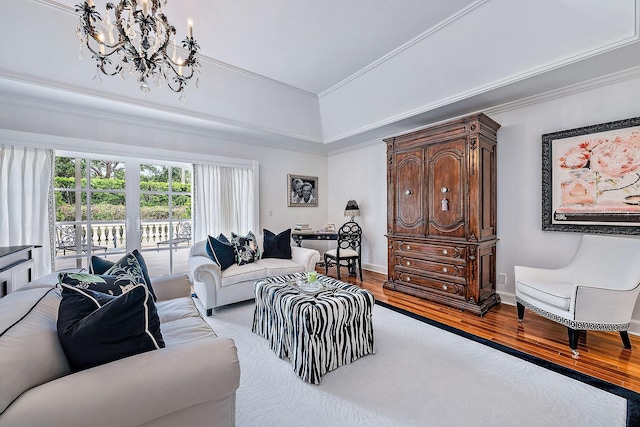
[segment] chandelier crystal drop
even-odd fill
[[[117,5],[107,2],[104,18],[97,12],[93,0],[86,0],[81,4],[76,5],[75,9],[80,15],[80,20],[77,30],[77,35],[81,43],[80,58],[82,58],[82,46],[86,46],[96,61],[97,70],[93,80],[101,81],[100,73],[111,76],[118,74],[126,80],[131,75],[136,75],[141,91],[149,93],[151,84],[160,87],[165,83],[173,92],[182,92],[180,99],[184,101],[184,90],[189,80],[195,77],[197,89],[200,70],[200,66],[197,55],[199,47],[193,37],[193,24],[189,20],[187,37],[181,42],[181,50],[176,43],[176,29],[170,24],[161,9],[161,0],[121,0]],[[186,58],[181,55],[187,51]],[[162,2],[165,6],[168,0]]]

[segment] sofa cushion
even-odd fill
[[[206,243],[206,252],[210,259],[220,266],[221,270],[225,270],[236,262],[236,257],[235,248],[223,234],[221,234],[216,238],[212,236],[208,236]]]
[[[71,369],[68,363],[56,333],[56,320],[60,298],[60,292],[51,286],[13,292],[0,299],[0,415],[24,391],[71,373]]]
[[[136,249],[114,262],[96,256],[92,256],[90,262],[90,271],[94,274],[103,275],[101,274],[114,275],[129,275],[135,283],[145,283],[148,287],[154,299],[157,299],[154,291],[152,287],[147,265],[141,253]],[[140,277],[145,281],[143,282]]]
[[[119,296],[112,296],[87,289],[82,289],[62,284],[62,300],[59,307],[57,327],[60,341],[71,366],[75,370],[85,369],[137,354],[164,347],[164,343],[160,329],[160,324],[155,305],[148,289],[144,284],[138,284],[129,291]]]
[[[258,244],[257,239],[253,233],[249,231],[246,236],[238,235],[232,232],[232,237],[231,242],[234,247],[236,255],[236,261],[239,266],[254,262],[260,259],[260,250]]]
[[[223,287],[246,281],[260,279],[266,277],[266,269],[259,263],[252,263],[239,266],[235,264],[230,267],[221,274]]]
[[[200,313],[194,304],[193,299],[190,297],[182,297],[159,301],[155,303],[156,305],[157,311],[161,324],[171,322],[180,319],[192,317],[200,317]]]
[[[132,282],[128,276],[101,275],[85,273],[59,273],[58,278],[58,283],[64,284],[82,289],[87,289],[115,296],[119,295],[133,288],[137,284]]]
[[[276,235],[272,232],[266,229],[263,230],[264,234],[263,254],[261,258],[267,258],[290,259],[292,258],[291,249],[291,230],[290,228]]]
[[[305,270],[304,266],[294,262],[291,260],[271,258],[261,259],[256,263],[266,270],[264,277],[268,277],[304,272]]]
[[[570,283],[554,281],[538,281],[518,282],[516,284],[517,291],[527,295],[552,306],[554,306],[564,310],[569,310],[572,294],[574,291],[574,284]]]
[[[214,338],[217,336],[208,324],[199,316],[197,317],[189,317],[161,324],[163,337],[164,337],[167,347],[171,347],[193,341],[196,341],[205,338]],[[207,357],[216,357],[212,354]]]

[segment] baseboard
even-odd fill
[[[498,292],[501,299],[501,302],[506,304],[516,306],[515,298],[515,294],[502,292]],[[628,332],[633,335],[640,336],[640,321],[632,319]]]
[[[387,269],[387,265],[381,266],[380,265],[368,264],[363,263],[362,267],[364,271],[365,270],[370,271],[377,273],[386,275],[388,270]]]

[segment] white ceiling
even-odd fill
[[[194,21],[194,37],[200,46],[202,55],[315,94],[323,92],[469,5],[475,0],[273,0],[266,1],[245,0],[169,0],[163,8],[165,14],[176,28],[179,41],[186,35],[187,19]],[[94,0],[97,10],[104,16],[106,0]],[[59,4],[72,8],[80,0],[58,0]]]
[[[177,97],[169,91],[140,95],[134,82],[105,77],[103,86],[97,88],[91,80],[95,66],[89,57],[77,62],[78,43],[74,33],[78,18],[72,8],[80,0],[11,0],[6,4],[0,34],[0,95],[9,103],[21,96],[81,110],[87,109],[150,119],[156,111],[159,121],[213,131],[216,137],[301,148],[320,144],[334,148],[374,140],[447,118],[640,67],[640,45],[638,41],[638,0],[537,0],[533,2],[514,2],[510,0],[275,0],[169,0],[163,11],[177,29],[179,40],[185,36],[188,17],[194,20],[194,35],[201,48],[203,71],[199,91],[190,90],[186,106],[177,105]],[[98,11],[104,11],[105,0],[94,0]],[[15,34],[21,34],[20,44],[15,42]],[[39,55],[24,55],[31,50]]]

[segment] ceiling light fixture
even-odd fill
[[[93,0],[87,0],[75,6],[76,12],[80,12],[80,22],[77,29],[77,34],[80,41],[80,59],[82,59],[82,50],[84,44],[92,54],[97,63],[94,79],[102,83],[100,73],[111,76],[119,74],[126,80],[131,75],[136,74],[141,90],[146,93],[150,91],[149,83],[150,79],[159,89],[165,82],[173,92],[181,92],[180,100],[185,101],[184,90],[188,81],[195,76],[197,89],[200,70],[197,54],[199,47],[193,37],[193,23],[189,19],[187,36],[182,42],[182,48],[188,52],[186,59],[181,56],[176,45],[176,30],[168,21],[161,8],[161,0],[122,0],[116,5],[110,2],[106,3],[106,11],[104,20],[97,11]],[[166,52],[171,45],[172,55]],[[167,0],[162,2],[166,6]]]

